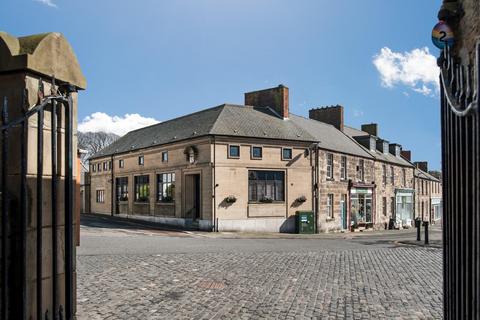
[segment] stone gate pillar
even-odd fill
[[[65,120],[66,108],[59,102],[52,118],[52,103],[45,107],[42,130],[38,128],[39,123],[37,113],[27,118],[25,129],[20,126],[8,131],[7,152],[3,153],[0,147],[0,155],[8,153],[8,162],[0,163],[6,184],[6,195],[7,203],[0,202],[2,210],[0,222],[7,221],[0,230],[7,230],[0,237],[1,248],[0,283],[1,292],[0,319],[66,319],[73,318],[75,313],[76,288],[75,247],[68,244],[74,243],[75,234],[70,242],[65,237],[65,182],[67,149],[65,149],[66,125]],[[0,31],[0,111],[4,102],[8,103],[8,120],[1,117],[0,124],[10,123],[25,116],[27,110],[41,101],[43,97],[56,92],[59,88],[68,87],[72,101],[73,139],[71,143],[73,162],[73,191],[77,178],[77,141],[76,137],[77,111],[77,90],[86,89],[86,81],[82,73],[75,55],[67,40],[60,33],[47,33],[18,38]],[[26,180],[25,199],[21,199],[22,160],[21,156],[22,146],[24,147]],[[72,275],[72,290],[67,289],[66,269],[70,265],[64,260],[70,256]],[[56,160],[56,171],[52,173],[52,143],[57,145]],[[39,155],[37,139],[43,131],[43,159]],[[52,137],[52,119],[56,119],[56,142]],[[76,218],[72,218],[72,229],[75,233]],[[56,189],[52,185],[52,176],[55,181]],[[43,162],[42,171],[37,165]],[[37,195],[41,195],[41,199],[37,203]],[[0,143],[3,135],[0,131]],[[27,207],[23,210],[23,202]]]

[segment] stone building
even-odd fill
[[[274,88],[245,93],[245,105],[225,104],[131,132],[97,154],[90,159],[91,210],[95,213],[112,214],[207,230],[224,230],[291,232],[295,229],[294,216],[298,210],[315,210],[316,227],[318,232],[372,228],[387,228],[391,218],[405,219],[404,224],[410,223],[413,218],[413,165],[401,157],[399,145],[389,144],[371,132],[358,130],[344,126],[342,106],[311,109],[307,119],[289,112],[288,88],[282,85]],[[382,173],[384,166],[388,166],[388,178],[385,182]]]
[[[427,221],[433,224],[441,223],[442,215],[442,186],[440,180],[428,172],[428,163],[424,161],[422,162],[414,162],[415,167],[415,196],[416,216],[420,217],[423,221]]]

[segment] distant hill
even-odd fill
[[[82,132],[78,131],[78,148],[86,151],[87,153],[83,155],[81,160],[86,163],[90,157],[101,150],[117,140],[120,136],[112,133],[98,132]]]

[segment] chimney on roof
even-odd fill
[[[415,167],[416,167],[421,170],[428,173],[428,162],[426,161],[421,161],[417,162],[414,162]]]
[[[409,161],[411,161],[411,151],[409,150],[401,150],[401,156],[405,159]]]
[[[361,126],[361,130],[369,134],[374,136],[378,136],[378,124],[374,123],[370,123],[372,124],[362,124]]]
[[[258,107],[269,107],[276,111],[277,113],[285,119],[289,117],[289,88],[283,85],[272,88],[244,93],[245,101],[245,105],[248,105]]]
[[[329,124],[330,124],[337,128],[338,130],[343,131],[344,127],[344,110],[343,106],[337,105],[335,106],[316,108],[309,110],[309,118],[315,120]]]
[[[390,145],[389,143],[389,150],[391,154],[399,158],[400,158],[401,154],[401,145],[395,143],[391,143]]]

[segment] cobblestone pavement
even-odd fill
[[[134,234],[127,237],[118,236],[114,239],[119,247],[127,247],[130,240],[150,243],[154,238],[156,250],[134,253],[92,253],[80,247],[77,260],[78,278],[78,319],[85,319],[385,319],[440,319],[442,311],[441,249],[410,246],[346,243],[349,240],[309,240],[306,248],[302,249],[303,240],[276,240],[274,245],[266,240],[255,240],[255,251],[235,244],[240,240],[167,238],[172,241],[180,242],[180,247],[171,252],[172,246],[165,236],[140,235]],[[107,240],[115,230],[103,234],[83,232],[82,240],[91,246],[95,242],[100,247],[106,243],[112,245]],[[192,252],[188,247],[200,241],[209,241],[214,244],[203,243],[201,252]],[[300,250],[283,249],[285,241],[298,243]],[[340,247],[334,244],[339,241],[343,242]]]

